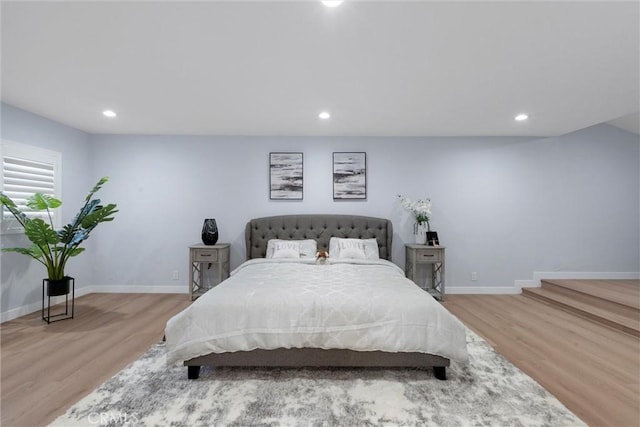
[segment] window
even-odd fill
[[[47,212],[29,212],[26,203],[27,198],[35,193],[42,193],[61,199],[61,181],[60,176],[61,154],[57,152],[4,140],[2,140],[0,151],[2,162],[2,176],[0,182],[0,190],[9,197],[31,218],[40,217],[48,222]],[[2,209],[2,233],[21,232],[22,228],[9,211]],[[55,229],[61,227],[60,209],[54,209],[51,213]]]

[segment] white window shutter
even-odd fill
[[[37,192],[61,199],[60,179],[60,172],[61,154],[56,152],[9,141],[2,141],[2,172],[1,191],[8,196],[18,205],[19,209],[26,213],[31,218],[40,217],[48,222],[48,216],[46,212],[32,212],[26,206],[26,199]],[[2,232],[8,232],[22,231],[21,227],[8,210],[3,209],[2,216]],[[59,229],[61,222],[59,209],[54,209],[52,213],[54,227]]]

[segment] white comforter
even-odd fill
[[[440,355],[463,363],[467,361],[465,327],[452,315],[428,294],[406,278],[400,268],[387,260],[339,262],[333,259],[329,265],[317,265],[312,261],[294,260],[255,259],[246,262],[232,272],[231,277],[199,298],[189,307],[169,320],[165,329],[168,351],[168,364],[207,354],[259,349],[294,348],[351,349],[360,351],[419,352]]]

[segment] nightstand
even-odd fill
[[[435,298],[441,301],[444,299],[445,291],[445,247],[441,246],[430,246],[415,244],[406,244],[406,258],[405,271],[406,277],[428,292]],[[430,276],[431,280],[426,280],[422,286],[418,281],[418,269],[421,265],[425,265],[430,268]]]
[[[189,287],[191,299],[194,300],[219,283],[229,277],[230,244],[226,243],[211,245],[197,244],[189,247]],[[209,267],[214,265],[218,273],[218,282],[210,286],[206,286],[204,282],[204,269]]]

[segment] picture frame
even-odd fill
[[[269,155],[269,172],[270,176],[269,185],[269,196],[271,200],[303,200],[303,152],[271,152]]]
[[[333,152],[333,200],[366,200],[367,196],[366,173],[366,152]]]
[[[426,240],[426,244],[429,246],[439,246],[439,240],[437,232],[433,231],[428,231],[427,234]]]

